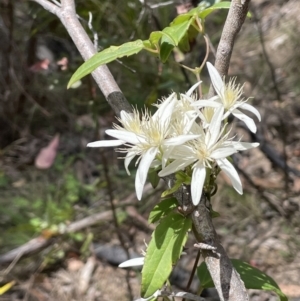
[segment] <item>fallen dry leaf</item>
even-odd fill
[[[53,164],[57,153],[57,149],[59,145],[59,134],[56,134],[52,140],[50,142],[47,147],[41,149],[35,160],[35,166],[39,169],[46,169],[50,168]]]

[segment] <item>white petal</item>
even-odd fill
[[[135,179],[135,184],[136,192],[138,200],[141,200],[144,186],[146,181],[149,168],[157,153],[158,149],[157,147],[153,147],[149,149],[148,149],[144,155],[143,155],[138,167],[137,172]]]
[[[152,119],[163,124],[165,123],[167,119],[169,119],[172,114],[174,106],[176,102],[176,94],[173,92],[171,95],[160,104],[158,109],[152,117]]]
[[[219,159],[226,158],[237,152],[237,148],[236,150],[233,146],[229,147],[221,147],[215,150],[211,153],[211,158],[215,159]]]
[[[196,160],[194,159],[187,160],[177,159],[171,163],[166,167],[159,172],[158,175],[161,177],[163,177],[184,169],[187,166],[191,164]]]
[[[119,140],[102,140],[104,141],[100,141],[92,142],[87,144],[87,147],[112,147],[122,145],[126,142],[125,141]]]
[[[201,197],[204,183],[206,175],[206,170],[202,163],[199,162],[194,165],[193,170],[191,185],[191,189],[192,201],[195,206],[200,202]]]
[[[201,136],[199,135],[179,135],[179,136],[167,139],[164,141],[164,145],[173,146],[184,144],[186,142],[197,138]]]
[[[125,121],[129,119],[132,119],[133,114],[131,113],[125,112],[127,111],[122,110],[120,113],[120,117],[122,121]]]
[[[235,116],[235,117],[243,121],[247,126],[251,132],[256,133],[257,129],[255,124],[253,120],[254,119],[252,119],[240,111],[236,109],[231,113]]]
[[[128,175],[130,175],[130,171],[129,171],[128,167],[133,158],[135,157],[136,153],[134,152],[128,151],[128,152],[125,158],[124,163],[125,168]]]
[[[207,66],[212,83],[217,94],[221,97],[222,97],[222,92],[224,87],[224,83],[220,75],[217,70],[211,63],[207,62]]]
[[[200,85],[202,81],[200,81],[198,82],[191,87],[186,93],[185,95],[187,96],[191,96],[195,89]]]
[[[138,257],[138,258],[131,259],[124,262],[119,265],[120,268],[132,267],[136,266],[140,266],[144,265],[144,259],[146,258],[142,257]]]
[[[216,143],[216,142],[219,137],[223,115],[224,111],[224,107],[218,107],[220,108],[216,109],[212,118],[209,128],[210,135],[207,135],[205,140],[206,144],[208,147],[209,148]],[[209,141],[206,140],[209,139]]]
[[[232,141],[232,144],[234,148],[238,151],[242,151],[257,147],[259,146],[259,143],[251,143],[235,141]]]
[[[190,105],[195,106],[199,108],[204,107],[211,107],[216,108],[222,106],[222,104],[218,102],[214,101],[217,99],[220,99],[218,98],[220,97],[216,96],[211,99],[207,100],[200,100],[196,101]]]
[[[219,166],[226,174],[229,177],[232,184],[234,188],[239,194],[243,194],[243,190],[242,186],[241,181],[237,172],[232,164],[226,159],[218,159],[216,161]]]
[[[135,144],[143,143],[145,141],[143,137],[131,132],[119,130],[105,130],[106,134],[120,140],[122,140],[128,143]]]
[[[239,108],[252,112],[257,117],[260,122],[261,120],[261,116],[259,112],[256,108],[251,105],[246,103],[241,103],[243,104],[239,105]]]

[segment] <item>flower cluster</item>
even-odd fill
[[[148,172],[152,166],[159,170],[158,176],[163,177],[182,170],[191,172],[191,193],[194,206],[199,203],[206,178],[209,170],[218,167],[229,177],[233,186],[238,193],[242,194],[242,185],[236,170],[227,158],[236,152],[246,150],[258,146],[258,143],[248,143],[236,141],[229,137],[230,131],[226,131],[226,125],[222,122],[231,114],[243,121],[251,131],[256,132],[256,127],[253,120],[238,109],[246,110],[254,113],[260,121],[260,114],[254,107],[246,103],[248,101],[242,99],[242,87],[235,84],[235,79],[231,80],[227,85],[212,65],[207,63],[209,74],[217,95],[207,100],[199,100],[193,93],[200,83],[195,84],[187,93],[178,95],[174,93],[156,105],[158,109],[153,116],[147,111],[141,114],[135,109],[132,114],[122,111],[119,119],[120,125],[115,124],[114,129],[106,130],[106,134],[118,140],[106,140],[89,143],[87,147],[108,147],[125,145],[124,149],[119,147],[118,151],[126,153],[124,165],[129,175],[128,167],[133,158],[138,157],[136,163],[138,167],[135,180],[137,199],[141,199]]]

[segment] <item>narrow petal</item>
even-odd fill
[[[141,200],[144,186],[146,181],[149,168],[157,153],[158,149],[157,147],[153,147],[149,149],[148,149],[144,155],[143,155],[138,167],[137,172],[135,179],[135,184],[136,192],[138,200]]]
[[[257,117],[260,122],[261,120],[261,116],[259,112],[256,108],[251,105],[246,103],[241,103],[243,104],[239,105],[239,108],[252,112]]]
[[[176,102],[176,94],[173,92],[171,95],[160,104],[158,109],[152,117],[153,120],[156,120],[162,124],[166,121],[166,119],[170,118],[171,115],[173,111],[173,108]]]
[[[87,147],[110,147],[119,146],[125,144],[125,141],[119,140],[101,140],[103,141],[98,141],[89,143],[88,142]]]
[[[120,263],[118,267],[122,268],[131,267],[140,266],[144,265],[144,259],[146,258],[142,257],[137,257],[139,258],[135,258],[122,262],[121,265]]]
[[[139,144],[144,142],[146,140],[141,136],[131,132],[119,130],[105,130],[106,134],[120,140],[122,140],[128,143],[133,144]]]
[[[215,150],[211,153],[211,158],[215,159],[219,159],[226,158],[237,152],[237,148],[236,150],[233,146],[228,146],[230,147],[221,147]]]
[[[251,143],[235,141],[232,141],[232,144],[234,148],[238,151],[242,151],[257,147],[259,146],[259,143]]]
[[[224,83],[220,75],[215,67],[209,62],[206,62],[207,66],[212,83],[217,94],[221,97],[222,97],[222,92],[224,88]]]
[[[198,82],[191,87],[186,93],[185,95],[190,96],[191,96],[194,91],[202,82],[203,81],[200,81]]]
[[[212,118],[211,122],[209,126],[209,131],[210,135],[207,135],[205,140],[209,139],[209,141],[206,141],[206,143],[208,147],[209,148],[216,143],[216,142],[219,137],[223,115],[224,111],[224,107],[218,107],[220,108],[216,109]]]
[[[206,107],[212,107],[216,108],[222,106],[222,104],[218,102],[214,101],[217,99],[220,99],[218,98],[220,97],[216,96],[211,99],[207,100],[200,100],[196,101],[191,104],[193,106],[195,106],[199,108]]]
[[[179,136],[171,138],[164,140],[164,145],[170,146],[174,146],[184,144],[186,142],[197,138],[201,136],[199,135],[179,135]]]
[[[204,183],[206,175],[206,170],[202,163],[203,162],[198,162],[194,165],[193,170],[191,185],[191,189],[192,201],[195,206],[198,204],[199,204],[201,197]]]
[[[234,188],[239,194],[243,194],[243,190],[242,186],[241,181],[237,172],[232,164],[226,159],[218,159],[216,161],[219,166],[226,174],[229,177],[232,184]]]
[[[129,120],[132,119],[133,114],[131,113],[125,112],[127,111],[122,110],[120,113],[120,117],[122,121],[125,121],[129,119]]]
[[[128,152],[125,158],[124,163],[125,168],[128,175],[130,175],[130,171],[129,171],[128,167],[130,163],[136,155],[136,153],[134,152],[128,151]]]
[[[157,174],[161,177],[163,177],[169,175],[176,172],[180,170],[182,170],[187,166],[191,164],[195,161],[195,159],[185,160],[181,159],[177,159],[171,163]]]
[[[235,117],[243,121],[247,126],[251,132],[256,133],[257,129],[255,124],[253,120],[254,119],[252,119],[240,111],[236,109],[231,113],[235,116]]]

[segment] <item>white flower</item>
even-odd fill
[[[223,117],[223,119],[227,118],[231,113],[237,118],[243,121],[251,131],[255,133],[257,129],[253,119],[243,113],[238,109],[241,109],[252,112],[257,117],[260,122],[261,120],[261,116],[257,109],[250,105],[246,103],[247,101],[242,98],[243,86],[237,85],[234,78],[230,79],[227,85],[221,77],[216,69],[211,63],[207,62],[207,66],[211,80],[217,95],[208,100],[200,100],[195,103],[196,106],[201,107],[216,107],[222,105],[226,111]]]
[[[164,148],[182,144],[187,141],[199,137],[196,135],[181,135],[173,137],[170,134],[171,126],[170,124],[173,110],[177,100],[176,94],[173,93],[159,105],[156,113],[152,116],[147,112],[144,113],[141,119],[139,113],[135,110],[131,114],[124,111],[121,112],[119,121],[120,121],[123,127],[114,124],[114,129],[110,130],[106,130],[106,134],[119,140],[108,140],[93,142],[86,145],[89,147],[104,147],[125,145],[129,148],[123,149],[119,149],[119,151],[127,153],[124,163],[126,169],[129,175],[128,167],[134,156],[140,156],[136,163],[139,163],[135,180],[135,186],[137,197],[141,201],[144,186],[151,163],[156,159],[162,160]]]
[[[243,191],[241,182],[237,172],[231,163],[226,158],[240,150],[245,150],[257,146],[257,143],[244,143],[233,141],[228,138],[228,133],[224,135],[224,128],[220,129],[224,111],[224,109],[221,105],[215,112],[210,124],[205,132],[201,126],[198,126],[198,130],[199,138],[189,142],[185,145],[181,145],[174,147],[170,157],[175,159],[158,174],[162,177],[183,169],[192,164],[192,169],[191,192],[193,204],[196,205],[199,203],[206,177],[206,168],[212,168],[215,162],[226,174],[230,179],[233,186],[238,193],[242,194]]]

